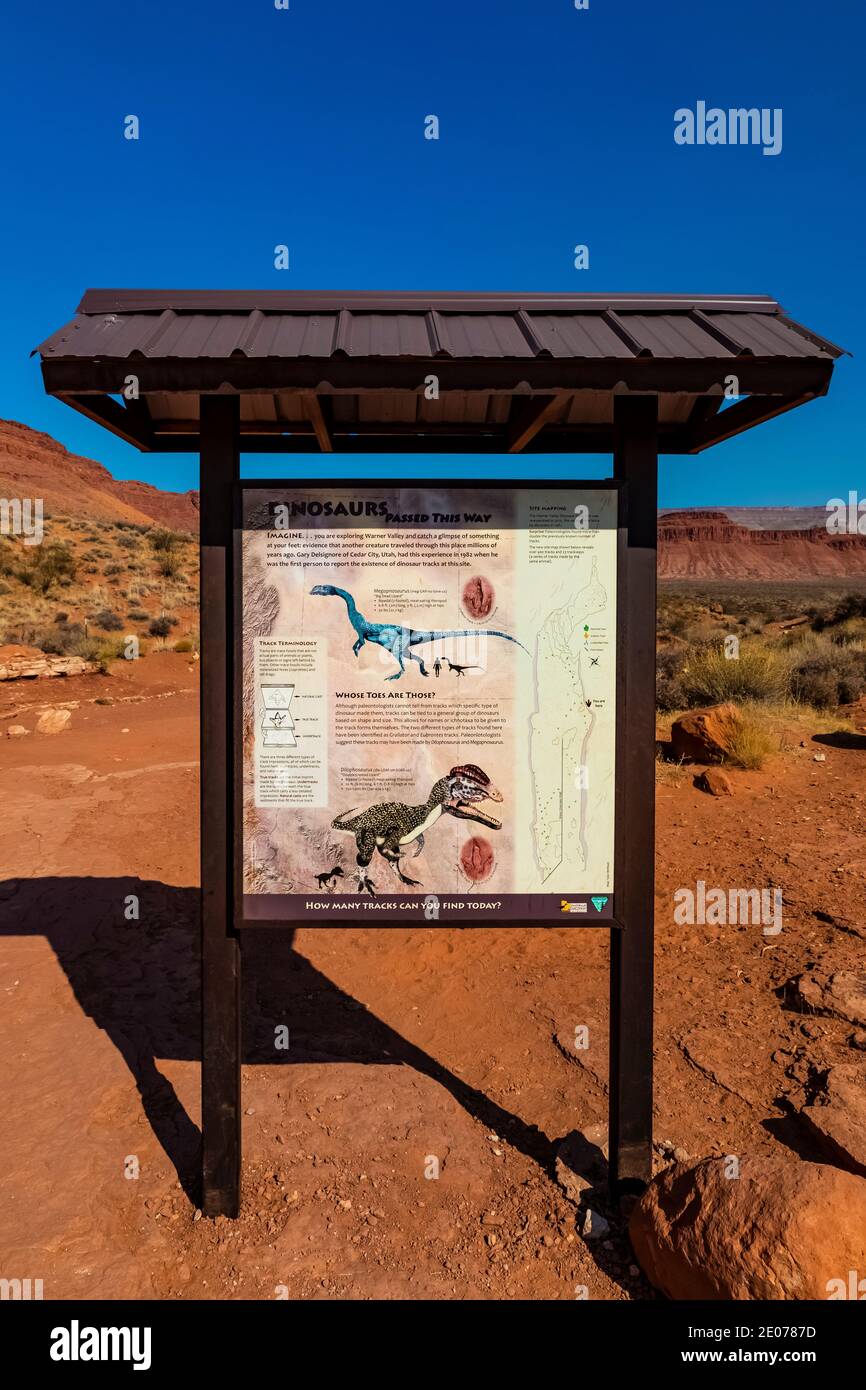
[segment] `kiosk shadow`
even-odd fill
[[[199,1203],[200,1134],[156,1060],[201,1061],[199,891],[135,878],[58,878],[0,880],[0,935],[45,935],[65,972],[82,1009],[113,1040],[135,1080],[146,1116],[192,1202]],[[317,970],[294,946],[295,929],[246,929],[243,934],[242,1061],[249,1063],[283,1065],[314,1061],[407,1064],[446,1088],[470,1114],[551,1173],[555,1146],[538,1128],[524,1123],[400,1035]],[[275,1051],[274,1029],[282,1023],[290,1028],[291,1050]]]

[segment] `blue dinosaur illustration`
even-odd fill
[[[413,647],[447,638],[482,635],[499,638],[515,643],[529,654],[527,649],[517,639],[502,631],[487,629],[419,630],[405,626],[368,620],[359,611],[351,593],[341,588],[328,584],[317,584],[309,592],[316,596],[338,596],[345,601],[350,622],[357,635],[353,650],[357,657],[366,642],[374,643],[391,652],[399,665],[399,670],[385,679],[397,680],[406,672],[405,660],[410,659],[419,663],[422,676],[428,676],[429,672],[422,657],[413,651]]]

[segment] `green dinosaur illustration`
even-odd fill
[[[359,611],[351,593],[341,588],[328,584],[318,584],[310,590],[312,596],[340,596],[346,603],[349,620],[357,635],[353,650],[357,657],[366,642],[374,643],[391,652],[399,664],[399,670],[385,679],[398,680],[405,672],[405,659],[411,659],[419,664],[422,675],[428,676],[429,672],[422,658],[411,649],[416,646],[451,637],[486,636],[499,638],[512,642],[529,652],[517,639],[502,631],[486,629],[432,630],[419,630],[396,624],[380,623],[366,619]]]
[[[404,874],[400,866],[400,857],[409,844],[416,844],[415,858],[424,847],[424,834],[445,814],[474,821],[491,829],[501,829],[501,822],[476,807],[475,803],[485,800],[502,802],[502,795],[492,785],[489,776],[478,765],[466,764],[455,767],[433,785],[426,802],[414,806],[402,803],[381,803],[357,814],[347,811],[332,820],[332,829],[351,832],[357,845],[358,891],[375,896],[375,886],[367,875],[367,869],[376,851],[394,868],[400,880],[407,885],[416,886],[420,883]]]

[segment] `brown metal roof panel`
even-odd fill
[[[532,358],[535,354],[514,316],[509,314],[463,314],[442,312],[439,317],[443,333],[443,347],[453,356],[459,358]]]
[[[159,335],[150,334],[136,346],[148,358],[188,358],[219,359],[229,357],[237,347],[242,333],[247,324],[247,316],[194,314],[177,314]]]
[[[633,356],[627,346],[600,314],[546,314],[532,313],[530,317],[532,326],[542,346],[556,358],[591,357],[628,357]]]
[[[281,314],[277,315],[266,315],[252,339],[247,345],[246,355],[253,358],[273,357],[278,358],[326,358],[330,356],[334,342],[337,319],[337,314]]]
[[[431,345],[425,315],[421,313],[370,314],[353,312],[347,315],[345,322],[345,349],[350,356],[389,357],[430,357]]]
[[[630,313],[620,315],[625,327],[643,346],[649,348],[655,358],[687,358],[692,359],[730,357],[731,353],[712,336],[686,315],[658,314],[648,315]]]
[[[145,333],[154,329],[158,321],[159,315],[133,315],[121,317],[113,314],[101,315],[94,316],[78,315],[41,344],[38,349],[43,356],[56,357],[127,356],[129,351],[143,339]]]
[[[741,341],[758,356],[809,357],[832,355],[805,336],[786,326],[777,317],[760,315],[719,313],[707,315],[725,332]]]

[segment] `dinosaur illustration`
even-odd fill
[[[514,643],[528,651],[517,639],[499,630],[483,629],[418,630],[405,626],[368,620],[360,613],[351,594],[344,589],[328,584],[317,584],[310,590],[312,596],[338,596],[345,601],[350,622],[358,637],[352,648],[357,657],[366,642],[374,643],[391,652],[399,665],[399,670],[385,679],[398,680],[405,672],[405,659],[411,659],[419,664],[422,675],[428,676],[429,672],[422,658],[413,651],[413,647],[451,637],[484,636],[500,638]]]
[[[332,892],[335,885],[332,881],[337,877],[344,877],[343,868],[338,865],[328,871],[326,871],[315,876],[320,888]]]
[[[454,673],[459,678],[463,676],[466,670],[471,669],[482,669],[476,665],[463,665],[451,662],[450,659],[446,658],[448,662],[449,670]]]
[[[415,857],[423,850],[425,833],[445,814],[477,822],[491,829],[501,829],[501,822],[477,808],[476,803],[486,800],[502,802],[502,795],[492,785],[489,777],[478,765],[464,764],[453,768],[433,785],[426,802],[415,806],[402,803],[381,803],[357,814],[347,811],[332,820],[332,829],[351,832],[357,841],[358,891],[375,896],[375,886],[367,875],[367,869],[376,851],[391,865],[403,884],[417,886],[420,882],[407,876],[401,869],[400,858],[407,845],[416,844]]]

